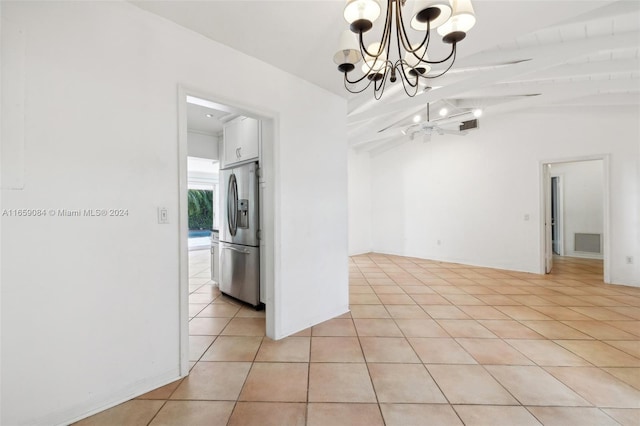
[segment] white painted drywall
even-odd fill
[[[266,111],[277,117],[273,178],[274,244],[274,337],[283,337],[348,310],[346,101],[282,71],[187,30],[125,2],[1,2],[2,14],[26,33],[25,75],[25,190],[2,192],[3,208],[86,209],[127,208],[127,217],[78,217],[2,218],[2,425],[64,424],[175,379],[179,373],[178,284],[179,280],[178,175],[178,86],[183,85],[251,110]],[[157,207],[167,207],[170,224],[157,224]]]
[[[360,155],[354,150],[350,148],[348,159],[349,199],[349,255],[355,255],[369,252],[371,249],[371,233],[375,231],[371,229],[371,194],[372,188],[371,184],[370,157],[367,155]]]
[[[561,181],[562,204],[563,208],[561,226],[564,242],[564,255],[573,257],[602,258],[602,254],[598,254],[575,251],[575,233],[603,234],[603,195],[604,172],[602,159],[593,161],[586,161],[552,164],[550,168],[551,176],[558,176]]]
[[[373,157],[371,161],[372,209],[372,251],[537,273],[541,273],[541,236],[540,177],[541,163],[594,155],[610,154],[610,278],[613,283],[640,286],[639,249],[640,224],[639,220],[640,187],[638,180],[640,137],[637,108],[538,112],[534,111],[482,117],[479,129],[464,136],[437,136],[429,143],[414,141]],[[636,262],[630,265],[625,263],[626,256],[633,256]],[[349,243],[358,246],[366,244],[366,239]]]
[[[24,182],[25,131],[24,127],[25,117],[25,100],[24,96],[25,80],[24,58],[25,54],[25,33],[21,28],[9,20],[3,18],[0,24],[2,31],[2,37],[0,37],[0,52],[2,52],[1,73],[2,95],[0,99],[4,115],[2,121],[0,137],[3,142],[0,148],[0,176],[2,180],[2,189],[23,189]]]
[[[215,136],[205,134],[192,131],[188,131],[188,155],[192,157],[204,158],[218,160],[219,158],[219,138]]]

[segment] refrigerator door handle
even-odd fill
[[[237,248],[229,247],[226,246],[222,248],[224,249],[234,251],[243,254],[250,254],[251,252],[247,250],[235,249]]]
[[[231,174],[229,178],[228,190],[227,195],[227,206],[228,228],[231,236],[235,236],[237,232],[237,183],[236,179],[235,174]]]

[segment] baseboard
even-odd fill
[[[25,424],[36,425],[54,425],[65,426],[96,414],[125,402],[170,383],[181,378],[179,374],[179,368],[176,367],[151,378],[140,380],[116,391],[106,394],[98,395],[82,402],[82,403],[61,411],[53,412],[38,419],[27,420]]]

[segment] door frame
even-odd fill
[[[178,84],[177,90],[178,128],[178,214],[179,286],[178,290],[179,312],[179,369],[181,378],[189,375],[189,305],[188,210],[187,196],[188,188],[188,167],[187,162],[188,150],[187,105],[188,96],[204,100],[220,109],[225,109],[245,115],[265,120],[262,136],[260,152],[262,175],[269,176],[269,181],[260,184],[261,189],[267,188],[271,195],[264,197],[261,192],[261,212],[262,234],[265,239],[261,243],[261,272],[263,267],[265,285],[266,335],[274,339],[276,327],[277,283],[275,278],[277,271],[278,254],[275,249],[279,246],[277,204],[279,198],[278,175],[278,142],[279,117],[276,111],[266,111],[198,89]]]
[[[543,234],[543,252],[544,260],[543,273],[547,274],[551,273],[553,267],[552,232],[551,222],[552,218],[551,209],[551,176],[550,172],[551,164],[547,163],[543,165],[542,176],[543,210],[542,216]]]
[[[564,234],[564,206],[563,181],[564,177],[563,174],[553,174],[553,172],[550,176],[553,183],[553,178],[556,178],[557,185],[556,186],[556,226],[558,237],[557,241],[558,251],[560,256],[564,256],[564,245],[565,241]],[[552,195],[553,197],[553,190]]]
[[[611,283],[610,276],[610,237],[611,233],[610,220],[610,154],[602,154],[598,155],[582,156],[551,159],[539,161],[539,180],[540,186],[539,190],[540,204],[540,226],[539,230],[540,234],[539,244],[540,250],[539,261],[539,268],[540,274],[546,274],[547,240],[547,230],[545,224],[545,219],[547,206],[550,206],[550,190],[546,189],[548,177],[550,182],[551,175],[548,171],[548,165],[560,163],[567,163],[588,161],[601,160],[603,165],[603,237],[602,241],[603,251],[603,281],[608,284]]]

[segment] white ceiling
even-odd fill
[[[196,172],[202,174],[207,174],[216,177],[219,171],[219,164],[217,160],[213,160],[195,157],[188,157],[188,172]]]
[[[222,119],[230,115],[229,113],[205,106],[192,103],[187,103],[187,126],[189,131],[193,131],[204,134],[216,136],[222,131],[223,123]]]
[[[428,81],[433,88],[408,99],[398,84],[388,84],[382,100],[375,101],[370,90],[358,95],[349,95],[343,87],[342,77],[332,60],[339,34],[348,27],[342,16],[344,0],[234,1],[151,1],[132,2],[140,7],[199,33],[296,75],[349,100],[349,138],[351,146],[361,150],[385,150],[404,141],[398,126],[406,126],[415,114],[424,112],[428,102],[436,112],[444,101],[456,112],[475,107],[482,107],[487,115],[527,108],[637,107],[640,103],[640,2],[636,0],[600,1],[556,0],[551,1],[517,0],[473,0],[478,23],[458,46],[457,60],[452,70],[444,76]],[[404,8],[413,10],[410,0]]]

